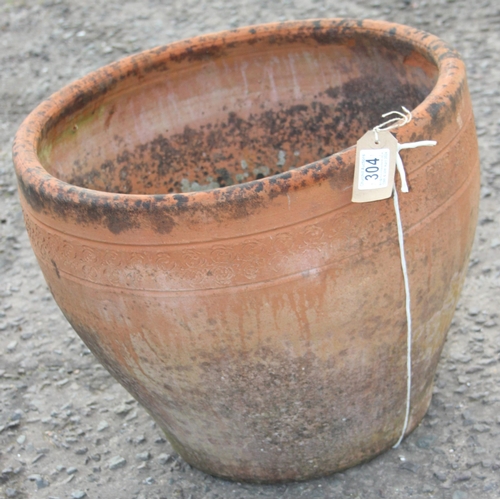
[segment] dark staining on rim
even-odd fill
[[[169,194],[195,191],[193,185],[199,189],[231,186],[278,175],[277,181],[281,183],[290,177],[282,175],[288,170],[295,169],[309,163],[313,163],[351,146],[365,131],[380,122],[380,115],[394,106],[393,102],[401,102],[411,107],[419,104],[430,91],[428,86],[403,85],[395,78],[370,77],[354,79],[337,88],[328,88],[309,104],[297,104],[287,107],[283,103],[276,109],[267,109],[244,118],[230,111],[225,120],[204,125],[196,129],[186,126],[183,132],[169,137],[159,133],[152,141],[123,151],[112,160],[108,159],[93,169],[82,160],[76,161],[73,170],[64,180],[70,184],[99,191],[127,194]],[[251,188],[258,193],[263,187],[259,182]],[[308,167],[307,172],[316,172],[318,165]]]
[[[59,115],[51,117],[45,124],[42,137],[59,122],[83,109],[92,102],[107,94],[115,88],[119,82],[133,76],[140,79],[143,73],[148,73],[156,71],[163,72],[169,69],[168,65],[164,59],[151,59],[150,53],[160,58],[165,52],[170,52],[170,46],[166,45],[136,56],[131,56],[132,68],[116,77],[111,77],[106,67],[88,76],[94,83],[89,90],[83,90],[76,92],[69,105],[65,106]],[[311,38],[320,45],[344,43],[347,38],[353,38],[366,44],[366,36],[356,31],[364,25],[362,20],[345,19],[338,21],[331,22],[329,28],[323,21],[316,21],[299,26],[296,33],[280,32],[271,35],[264,30],[260,32],[253,28],[247,31],[253,36],[246,42],[252,45],[261,41],[279,44],[304,41]],[[190,62],[204,62],[224,56],[227,51],[225,46],[221,45],[221,38],[211,44],[211,46],[198,48],[189,45],[190,41],[185,42],[185,49],[177,54],[168,54],[168,60],[175,63]],[[394,37],[397,28],[392,28],[387,32],[395,38],[389,39],[383,35],[375,32],[371,33],[371,38],[376,41],[378,45],[384,46],[398,54],[408,54],[415,50],[411,43]],[[440,56],[440,61],[450,57],[459,58],[458,54],[450,48],[446,53]],[[119,71],[123,62],[116,62],[109,65]],[[79,83],[74,83],[72,88],[77,89]],[[101,77],[106,73],[106,78]],[[423,36],[427,35],[422,31]]]
[[[169,60],[176,63],[181,63],[185,61],[190,62],[205,62],[209,60],[222,57],[226,53],[226,49],[219,41],[214,43],[210,46],[201,48],[194,47],[187,45],[184,51],[178,54],[169,54]]]
[[[345,165],[340,156],[328,157],[354,144],[365,131],[380,122],[380,115],[395,107],[395,103],[412,108],[421,103],[430,93],[435,82],[431,78],[409,84],[404,59],[416,49],[395,36],[389,39],[382,34],[372,32],[371,37],[377,39],[377,48],[392,71],[381,69],[373,59],[373,46],[356,31],[364,23],[342,22],[326,27],[320,22],[303,24],[293,33],[281,32],[270,34],[265,31],[247,30],[253,36],[248,42],[286,43],[313,38],[317,44],[332,44],[350,37],[356,44],[356,51],[367,58],[367,75],[346,82],[340,87],[328,88],[314,96],[314,100],[288,106],[284,103],[243,117],[234,112],[228,112],[225,118],[196,128],[186,126],[183,132],[168,136],[161,133],[148,143],[125,149],[114,158],[107,158],[96,167],[89,165],[89,159],[78,159],[63,181],[76,186],[109,193],[154,195],[153,200],[141,202],[119,198],[119,203],[86,190],[79,194],[80,207],[68,203],[67,193],[72,190],[62,181],[54,198],[45,192],[43,179],[36,188],[19,180],[22,192],[34,210],[39,211],[51,208],[63,218],[70,216],[97,222],[101,221],[115,234],[139,226],[139,211],[145,211],[149,224],[162,234],[168,234],[175,225],[175,215],[201,209],[216,220],[244,217],[263,206],[264,178],[268,178],[267,200],[306,185],[307,175],[317,182],[328,180],[333,188],[348,180],[349,166]],[[81,90],[73,101],[45,123],[44,132],[85,107],[114,88],[120,80],[133,75],[137,76],[152,69],[166,70],[165,61],[147,55],[138,57],[127,74],[101,81],[100,76],[92,75],[92,90]],[[202,48],[187,47],[182,53],[169,56],[171,62],[201,62],[224,55],[226,49],[216,40],[211,46]],[[179,193],[196,191],[191,186],[205,187],[209,184],[227,189],[215,191],[215,204],[205,207],[191,196]],[[435,124],[445,119],[436,102],[428,110]],[[299,168],[304,179],[291,183],[288,171]],[[176,194],[173,204],[165,204],[165,194]],[[159,57],[169,48],[162,47],[151,52]],[[115,110],[111,107],[105,121],[109,125]],[[140,60],[150,59],[144,68],[139,68]]]
[[[327,22],[320,20],[305,23],[301,25],[292,33],[285,31],[282,32],[278,31],[270,35],[264,31],[260,33],[255,33],[255,36],[246,43],[253,44],[260,42],[266,42],[272,44],[283,44],[298,43],[312,40],[319,45],[324,45],[345,44],[346,40],[351,40],[368,46],[375,45],[389,50],[397,56],[405,56],[415,51],[415,47],[413,43],[403,38],[397,37],[397,28],[392,28],[384,32],[372,31],[367,41],[366,33],[358,31],[364,28],[365,23],[361,20],[349,19],[343,19],[339,21]],[[419,32],[425,38],[426,32]],[[423,51],[421,55],[426,55]]]
[[[84,160],[76,160],[72,175],[63,180],[69,184],[93,190],[122,194],[153,194],[155,199],[142,202],[132,200],[119,204],[104,199],[92,191],[79,191],[80,207],[68,205],[66,196],[67,184],[61,182],[57,194],[52,197],[45,192],[43,180],[36,189],[28,186],[20,179],[21,190],[34,210],[39,211],[50,208],[64,219],[71,215],[81,222],[103,222],[113,234],[139,227],[139,212],[159,234],[167,234],[175,227],[175,215],[201,209],[216,221],[222,221],[228,216],[237,219],[245,217],[262,207],[264,186],[260,179],[267,176],[270,187],[268,194],[269,200],[285,194],[291,189],[300,189],[308,175],[317,183],[332,178],[332,187],[348,181],[348,169],[336,155],[334,163],[328,156],[352,145],[365,131],[378,123],[381,114],[392,107],[395,101],[414,106],[421,102],[430,91],[429,87],[419,87],[379,78],[357,78],[338,88],[328,88],[309,104],[298,104],[288,107],[282,105],[276,110],[266,109],[245,119],[230,111],[225,120],[195,129],[186,126],[183,133],[167,137],[161,134],[148,143],[139,145],[130,150],[126,149],[113,160],[107,159],[97,167],[89,170]],[[221,187],[231,187],[225,190],[217,190],[216,202],[210,207],[197,203],[189,193],[180,194],[183,179],[202,185],[211,179]],[[305,177],[302,183],[291,183],[291,174],[287,169],[296,169],[308,162],[312,162],[298,171]],[[163,205],[166,193],[174,194],[174,205]],[[391,87],[391,94],[373,91],[383,85]],[[234,151],[252,151],[248,157],[235,157]],[[246,162],[246,168],[242,168],[242,160]]]
[[[453,93],[443,91],[443,96],[440,100],[436,100],[427,105],[426,110],[431,118],[430,124],[425,132],[428,134],[432,134],[434,132],[440,132],[453,120],[457,113],[457,109],[458,105],[462,100],[465,82],[461,81],[457,90]]]

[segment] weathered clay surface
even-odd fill
[[[113,11],[113,0],[83,13],[81,5],[56,2],[33,5],[9,2],[0,39],[5,49],[2,61],[2,110],[5,125],[0,126],[2,174],[2,270],[5,283],[0,312],[2,398],[0,425],[10,423],[1,433],[2,493],[11,495],[10,487],[32,497],[66,497],[83,492],[92,497],[226,496],[318,497],[333,496],[383,496],[496,497],[498,433],[495,422],[498,391],[496,380],[498,331],[495,322],[497,271],[495,265],[495,239],[498,235],[495,171],[496,124],[495,85],[498,76],[494,38],[495,9],[479,3],[434,3],[432,10],[417,2],[406,6],[385,1],[359,4],[338,2],[335,7],[357,17],[384,17],[416,25],[445,38],[464,54],[468,67],[485,169],[482,216],[474,258],[465,290],[440,364],[431,409],[420,427],[405,440],[401,448],[384,453],[371,462],[319,480],[280,486],[245,486],[214,479],[190,468],[174,454],[167,460],[161,453],[172,453],[168,443],[161,442],[147,415],[102,371],[56,310],[43,289],[18,213],[17,196],[8,194],[13,182],[6,144],[19,122],[35,104],[65,83],[129,51],[228,26],[235,16],[228,1],[228,16],[216,17],[218,3],[173,2],[152,14],[153,5],[143,4],[140,9],[126,3]],[[287,17],[314,17],[325,14],[305,0],[300,6],[269,4],[268,8],[245,8],[238,12],[240,25]],[[27,480],[31,474],[41,474],[40,479]],[[190,13],[182,23],[183,12]],[[164,27],[157,32],[157,22]],[[172,32],[168,24],[175,21]]]
[[[52,294],[74,328],[103,365],[146,407],[186,461],[212,474],[239,480],[269,482],[308,478],[332,473],[373,457],[395,443],[403,426],[406,381],[395,375],[405,373],[406,325],[403,288],[392,200],[384,200],[368,206],[350,203],[355,141],[397,103],[413,109],[414,120],[396,134],[401,142],[431,138],[439,142],[436,148],[409,152],[404,157],[412,191],[401,200],[413,301],[414,328],[412,406],[409,431],[417,425],[430,403],[434,373],[464,278],[475,229],[479,183],[477,143],[463,64],[457,54],[435,37],[403,26],[367,21],[327,20],[283,23],[202,37],[139,54],[92,73],[46,100],[23,124],[14,144],[14,157],[28,233]]]

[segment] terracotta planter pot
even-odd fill
[[[479,183],[477,141],[463,63],[454,51],[432,35],[399,25],[371,21],[323,20],[264,25],[195,38],[142,53],[105,67],[68,86],[40,105],[24,122],[15,139],[14,156],[26,224],[36,256],[57,303],[82,339],[108,370],[151,413],[180,454],[195,467],[226,478],[264,482],[311,478],[343,469],[375,456],[395,443],[404,424],[406,384],[406,316],[394,210],[391,199],[367,204],[350,203],[356,140],[381,120],[381,114],[405,106],[413,110],[413,121],[396,133],[400,142],[434,139],[439,145],[402,153],[412,191],[400,197],[413,302],[413,380],[409,432],[420,422],[430,402],[434,373],[463,281],[476,224]]]

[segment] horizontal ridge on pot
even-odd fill
[[[381,121],[380,115],[404,105],[412,110],[413,120],[395,133],[400,143],[428,139],[437,140],[437,146],[402,153],[411,189],[401,200],[414,318],[412,408],[409,431],[417,425],[429,405],[434,373],[465,274],[477,218],[479,167],[474,121],[463,64],[458,54],[436,37],[405,26],[382,22],[334,19],[276,23],[202,36],[147,51],[111,64],[65,87],[34,110],[21,126],[14,143],[14,159],[27,229],[36,255],[54,297],[71,324],[104,366],[145,406],[186,461],[210,473],[233,479],[265,482],[304,479],[334,472],[371,458],[394,444],[401,432],[405,409],[406,316],[395,219],[391,200],[353,205],[351,197],[356,140]]]

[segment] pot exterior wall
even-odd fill
[[[149,411],[184,459],[208,473],[232,479],[267,482],[305,479],[338,471],[370,458],[395,444],[401,432],[406,408],[406,320],[404,291],[393,203],[391,199],[361,205],[350,203],[355,150],[351,149],[319,162],[327,173],[316,182],[280,190],[278,194],[252,192],[258,187],[233,189],[226,201],[233,207],[250,194],[259,197],[250,210],[228,210],[215,219],[207,212],[192,218],[187,195],[174,197],[176,211],[167,212],[172,219],[172,231],[152,231],[148,209],[134,211],[134,224],[118,235],[109,225],[74,212],[41,209],[21,178],[21,197],[27,229],[38,260],[55,300],[82,339],[108,370]],[[438,146],[403,152],[411,190],[400,198],[412,300],[413,344],[411,416],[408,433],[420,422],[430,402],[434,374],[466,272],[476,224],[479,192],[479,162],[473,116],[466,83],[448,99],[452,106],[427,109],[429,119],[424,128],[415,120],[397,135],[400,141],[435,139]],[[186,241],[186,231],[196,235],[193,242]]]
[[[406,323],[403,288],[392,199],[368,205],[351,205],[279,230],[193,246],[110,245],[58,232],[56,220],[49,226],[40,223],[25,203],[26,223],[35,252],[54,297],[77,332],[110,372],[147,408],[185,459],[203,470],[223,477],[265,481],[302,479],[346,468],[379,453],[396,442],[403,424],[405,408]],[[400,196],[406,232],[405,240],[413,304],[412,312],[414,325],[412,407],[410,430],[421,420],[430,402],[434,373],[465,275],[475,227],[479,183],[472,116],[450,144],[441,147],[434,159],[411,175],[412,193]],[[435,184],[437,174],[448,179],[442,188]],[[329,196],[336,195],[327,182],[322,186]]]

